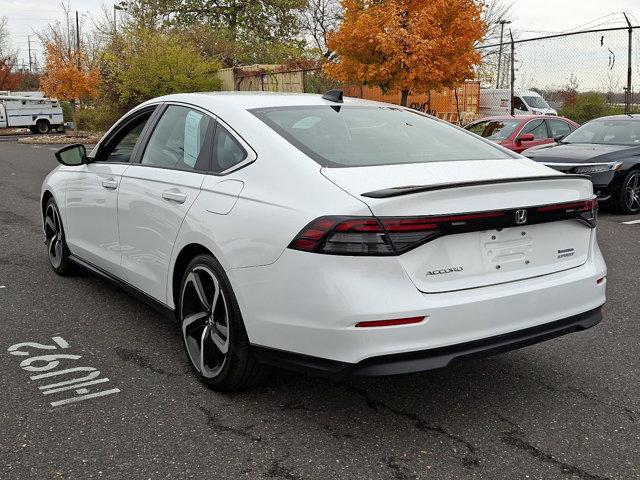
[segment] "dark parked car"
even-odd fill
[[[589,175],[594,185],[594,190],[600,201],[610,200],[621,212],[629,214],[640,212],[640,115],[618,115],[596,119],[587,123],[556,143],[532,148],[522,154],[557,170],[569,173]]]
[[[554,138],[566,136],[580,125],[564,117],[533,115],[518,115],[516,116],[496,116],[486,117],[469,124],[464,128],[483,137],[493,141],[515,152],[520,153],[528,148],[554,142]]]

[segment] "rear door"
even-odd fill
[[[557,137],[562,136],[562,137],[566,136],[573,131],[572,127],[569,123],[564,120],[560,119],[546,119],[549,126],[551,140]]]
[[[165,107],[150,137],[139,162],[133,165],[123,174],[118,201],[118,220],[122,250],[122,273],[125,281],[162,302],[166,302],[166,282],[172,249],[180,227],[187,212],[197,197],[210,168],[213,135],[216,120],[204,112],[194,107],[170,104]]]

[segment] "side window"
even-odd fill
[[[184,170],[209,171],[210,156],[210,139],[213,133],[215,121],[205,114],[187,107],[171,105],[166,109],[155,128],[151,136],[141,161],[143,165]]]
[[[521,130],[520,134],[530,133],[534,135],[534,140],[539,140],[543,139],[548,138],[548,134],[544,119],[537,120],[532,120]]]
[[[555,138],[557,136],[561,135],[565,136],[569,134],[572,130],[570,126],[567,122],[557,119],[550,119],[546,121],[548,121],[551,132],[551,137]]]
[[[98,152],[98,157],[96,161],[124,163],[130,162],[134,148],[145,126],[154,111],[152,110],[138,116],[115,134],[115,136],[108,140],[101,151]]]
[[[514,96],[513,99],[514,109],[522,111],[528,111],[528,109],[520,97],[518,97]]]
[[[237,140],[223,127],[219,124],[217,125],[214,143],[214,172],[219,173],[224,171],[243,161],[247,157],[247,153]]]

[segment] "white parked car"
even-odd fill
[[[596,325],[605,299],[606,268],[597,244],[595,230],[597,205],[589,179],[579,175],[566,175],[518,155],[466,131],[413,110],[387,104],[344,98],[338,90],[322,96],[262,93],[175,94],[146,102],[124,116],[87,156],[82,145],[67,146],[56,154],[62,164],[46,177],[42,189],[42,214],[50,262],[57,274],[69,274],[77,264],[115,282],[179,319],[189,360],[203,383],[216,390],[233,390],[252,384],[266,364],[337,374],[386,375],[443,367],[458,360],[510,350]]]

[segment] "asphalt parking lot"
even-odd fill
[[[106,282],[88,274],[62,279],[49,268],[40,227],[39,194],[42,179],[56,164],[53,146],[31,146],[8,141],[0,143],[0,374],[3,380],[0,392],[0,479],[96,478],[353,479],[640,479],[640,224],[622,224],[640,218],[601,213],[598,238],[608,264],[608,299],[602,323],[593,329],[506,354],[426,373],[387,378],[334,380],[276,370],[266,382],[250,391],[227,396],[209,391],[191,375],[177,327],[144,304]],[[76,363],[99,371],[102,382],[90,390],[110,393],[70,403],[63,400],[78,397],[68,390],[50,392],[40,386],[57,381],[55,377],[29,379],[43,372],[27,370],[19,351],[40,349],[43,355],[75,355]],[[34,341],[41,347],[14,345]]]

